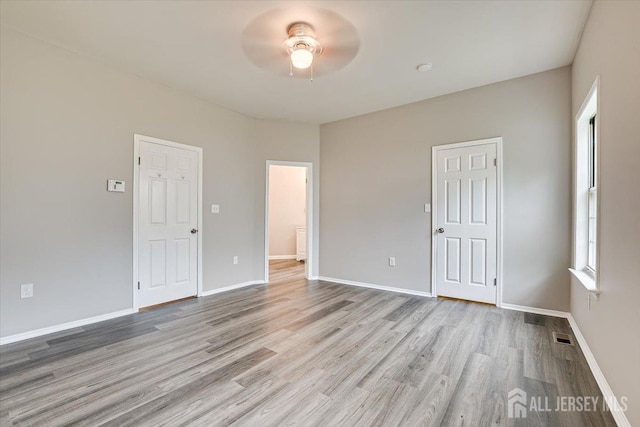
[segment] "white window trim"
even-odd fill
[[[588,262],[589,227],[588,222],[588,191],[590,187],[588,173],[584,165],[588,164],[589,148],[584,142],[588,135],[590,118],[596,115],[596,141],[600,141],[599,109],[599,77],[597,77],[585,99],[575,118],[574,127],[574,166],[573,170],[574,186],[573,209],[573,252],[571,273],[592,293],[599,294],[599,266],[600,258],[599,254],[600,232],[600,203],[598,202],[596,214],[596,268],[595,272],[587,266]],[[599,170],[599,159],[600,143],[596,144],[596,170]],[[598,190],[598,201],[601,200],[599,174],[596,177],[595,186]]]

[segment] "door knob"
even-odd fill
[[[444,233],[444,228],[438,228],[436,231],[441,234],[442,233]]]
[[[191,229],[191,234],[195,234],[199,231],[198,230],[194,228],[195,229]]]

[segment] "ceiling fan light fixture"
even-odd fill
[[[312,66],[315,57],[319,56],[322,51],[322,46],[315,36],[313,28],[309,24],[302,22],[296,22],[288,26],[287,31],[288,38],[284,41],[283,45],[285,50],[289,56],[292,66],[298,69],[306,69]]]
[[[300,69],[304,69],[308,68],[312,65],[314,57],[312,52],[311,52],[305,47],[301,47],[292,51],[290,55],[291,62],[294,67]]]

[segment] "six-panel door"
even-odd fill
[[[484,302],[496,304],[496,291],[495,282],[497,267],[497,201],[496,144],[489,144],[438,150],[436,186],[437,190],[437,222],[435,232],[437,236],[436,263],[436,286],[438,295]]]
[[[140,145],[139,188],[138,239],[139,245],[138,254],[139,306],[144,307],[182,298],[197,295],[197,235],[198,152],[142,141]]]

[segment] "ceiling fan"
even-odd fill
[[[300,78],[312,78],[326,75],[345,67],[356,55],[359,48],[359,39],[355,26],[339,15],[327,9],[309,8],[294,10],[277,9],[264,13],[249,23],[242,35],[242,48],[251,62],[260,68],[279,75]]]

